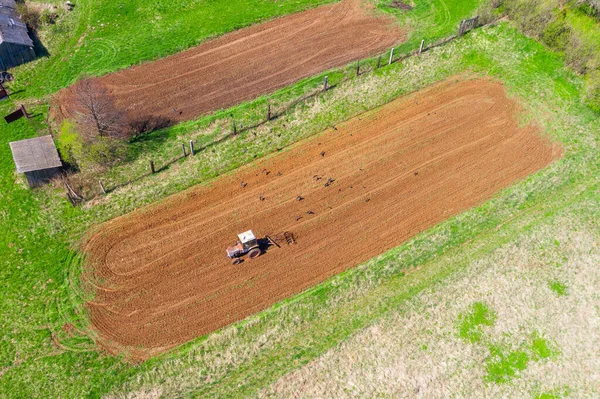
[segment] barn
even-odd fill
[[[15,164],[19,173],[24,173],[31,188],[39,187],[49,182],[52,178],[57,176],[63,166],[51,135],[23,140],[9,143]]]
[[[34,44],[28,33],[27,25],[21,20],[16,8],[16,4],[14,0],[0,0],[0,69],[6,70],[35,59]]]

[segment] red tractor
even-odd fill
[[[258,257],[262,254],[258,241],[253,232],[251,230],[244,233],[238,234],[239,240],[233,247],[226,248],[227,256],[231,259],[233,264],[236,265],[242,262],[242,257],[247,254],[250,259],[254,259]]]

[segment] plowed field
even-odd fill
[[[289,85],[303,78],[383,51],[405,39],[405,34],[393,18],[376,12],[360,0],[346,0],[340,3],[320,7],[233,32],[216,39],[208,41],[190,50],[154,62],[148,63],[99,78],[95,80],[106,88],[118,108],[126,111],[130,122],[162,119],[167,124],[193,119],[203,114],[229,107]],[[73,88],[62,91],[57,98],[62,116],[72,117],[76,104]]]
[[[136,348],[136,356],[145,358],[244,318],[400,244],[416,234],[488,199],[501,189],[544,167],[561,155],[561,150],[542,137],[534,126],[518,127],[518,104],[506,97],[502,85],[486,80],[455,81],[451,80],[433,86],[344,123],[275,156],[262,160],[231,175],[107,223],[99,228],[85,245],[89,269],[96,284],[96,297],[89,305],[93,325],[98,331],[101,343],[111,351]],[[281,249],[273,246],[257,259],[235,266],[225,257],[225,248],[234,242],[237,234],[250,229],[262,238],[268,234],[279,236],[285,231],[293,232],[297,243],[290,246],[280,239]]]

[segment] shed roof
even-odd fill
[[[60,167],[62,166],[58,152],[50,135],[41,137],[13,142],[10,143],[13,158],[19,173],[23,173]]]
[[[33,47],[33,42],[29,36],[26,24],[21,20],[20,16],[16,10],[16,4],[14,0],[0,0],[0,43],[4,42]]]

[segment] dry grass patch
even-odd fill
[[[287,375],[258,395],[262,398],[332,398],[383,397],[405,398],[492,397],[514,398],[533,397],[561,397],[564,392],[580,397],[595,397],[599,394],[600,360],[596,353],[600,344],[598,303],[600,296],[596,288],[600,282],[600,251],[597,230],[589,225],[584,229],[575,212],[570,212],[476,261],[458,275],[420,295],[407,306],[300,369]],[[548,282],[560,282],[560,286]]]

